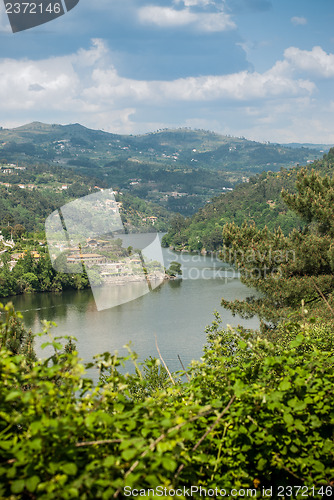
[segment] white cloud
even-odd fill
[[[294,79],[291,64],[287,61],[279,61],[269,70],[263,73],[244,71],[227,75],[214,75],[182,78],[171,81],[152,81],[138,80],[121,77],[109,61],[110,57],[108,50],[102,40],[93,40],[91,48],[87,50],[79,50],[76,54],[39,61],[0,59],[0,71],[3,76],[0,80],[0,99],[2,109],[27,109],[40,108],[76,109],[79,103],[81,108],[95,112],[106,106],[113,107],[119,104],[130,103],[131,109],[139,103],[160,103],[164,105],[169,102],[192,101],[200,101],[207,102],[224,99],[240,101],[251,99],[266,99],[278,96],[292,97],[312,94],[315,88],[314,82],[304,79]],[[291,59],[293,50],[286,53]]]
[[[151,5],[148,5],[138,10],[139,21],[145,24],[152,24],[164,28],[187,26],[193,26],[199,31],[209,32],[224,31],[237,28],[229,15],[223,12],[205,13],[207,12],[195,12],[186,6],[186,8],[177,10],[170,7],[163,7]]]
[[[27,60],[17,61],[5,59],[0,62],[0,69],[2,76],[0,83],[1,108],[7,110],[42,108],[49,109],[56,108],[59,103],[61,107],[66,106],[66,103],[75,99],[76,93],[79,83],[79,79],[72,66],[65,58],[55,58],[50,60],[40,61],[31,61]],[[38,87],[40,92],[35,92]]]
[[[313,83],[307,80],[294,80],[284,75],[278,73],[276,67],[262,74],[255,72],[251,72],[245,71],[233,74],[221,76],[191,77],[183,79],[174,80],[173,82],[161,82],[159,86],[165,98],[170,99],[197,101],[212,101],[220,99],[245,100],[252,99],[265,99],[283,95],[289,97],[312,93],[315,87]]]
[[[179,126],[206,122],[206,128],[248,137],[275,140],[290,136],[296,138],[293,126],[304,124],[300,129],[309,140],[313,132],[315,141],[319,142],[321,133],[328,143],[332,129],[332,110],[323,105],[324,112],[319,105],[320,94],[314,82],[303,76],[301,67],[308,73],[315,68],[318,74],[328,74],[330,70],[328,65],[334,56],[316,48],[308,52],[293,48],[287,49],[284,60],[278,61],[267,72],[243,71],[226,75],[215,75],[151,81],[123,78],[112,64],[112,54],[102,40],[94,40],[90,48],[65,56],[36,61],[27,59],[0,59],[0,105],[3,127],[35,120],[66,123],[80,122],[89,127],[100,128],[119,133],[134,133],[147,131],[165,126]],[[313,125],[321,121],[322,112],[324,117],[323,125],[312,131],[306,123],[311,118]]]
[[[207,6],[214,4],[214,0],[174,0],[175,5],[176,4],[180,4],[181,3],[185,5],[185,7],[202,6],[206,7]]]
[[[284,55],[285,59],[295,68],[304,72],[310,73],[316,76],[321,76],[327,78],[334,77],[334,54],[327,54],[321,47],[317,46],[310,51],[302,50],[295,47],[291,47],[285,50]]]
[[[292,24],[296,25],[294,26],[301,25],[306,25],[307,23],[307,19],[305,17],[301,17],[295,16],[296,17],[292,17],[291,20]]]
[[[107,68],[102,67],[92,68],[90,85],[82,89],[81,96],[85,101],[100,103],[101,106],[105,104],[122,100],[126,101],[131,100],[138,103],[159,103],[163,105],[174,102],[212,102],[216,100],[226,100],[243,101],[251,99],[257,99],[262,100],[279,96],[294,97],[309,95],[315,90],[315,84],[309,80],[293,78],[293,73],[288,61],[279,61],[269,70],[263,73],[244,71],[227,75],[213,75],[198,77],[191,77],[176,79],[172,81],[153,81],[137,80],[121,77],[115,68],[111,67]]]
[[[188,9],[178,10],[172,9],[174,8],[155,6],[147,6],[139,9],[139,18],[141,22],[146,23],[154,24],[160,27],[164,27],[181,26],[194,23],[197,19],[197,15],[193,13]]]
[[[235,23],[231,20],[230,16],[222,12],[216,13],[201,14],[198,19],[198,28],[204,31],[213,32],[230,30],[236,28]]]

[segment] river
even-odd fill
[[[149,293],[129,302],[98,312],[91,290],[67,291],[60,294],[48,293],[17,296],[12,298],[15,308],[22,313],[25,325],[35,333],[42,331],[41,320],[54,321],[58,326],[52,328],[53,336],[71,335],[77,338],[76,343],[80,357],[87,361],[92,360],[93,355],[107,351],[123,354],[127,352],[123,346],[131,341],[133,350],[137,352],[141,361],[150,356],[158,357],[155,342],[156,334],[161,354],[171,370],[181,370],[178,354],[186,366],[192,361],[200,359],[206,338],[205,329],[214,319],[213,313],[216,309],[221,314],[224,325],[241,325],[251,328],[258,328],[259,322],[257,318],[246,320],[236,317],[220,306],[221,296],[230,301],[236,298],[241,300],[255,293],[241,283],[236,272],[232,268],[215,257],[175,253],[168,249],[162,249],[166,268],[172,260],[181,262],[183,273],[182,279],[166,281]],[[40,358],[49,355],[50,351],[42,351],[40,346],[47,339],[36,337],[36,349]],[[134,235],[139,241],[141,235]]]

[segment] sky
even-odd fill
[[[0,0],[0,126],[11,128],[35,121],[50,123],[80,123],[87,127],[115,133],[140,134],[167,128],[191,127],[264,142],[304,142],[334,144],[334,0],[82,0],[70,12],[44,25],[17,33],[12,33],[3,4]]]

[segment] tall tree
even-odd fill
[[[255,225],[246,223],[239,227],[233,223],[225,225],[223,231],[224,244],[223,259],[236,265],[240,269],[242,282],[260,292],[260,296],[254,297],[245,301],[222,301],[223,306],[246,317],[258,314],[262,319],[276,323],[300,306],[303,299],[310,309],[316,309],[321,299],[326,299],[328,309],[332,300],[332,293],[334,289],[334,204],[334,180],[328,176],[321,177],[314,169],[309,173],[303,168],[297,176],[297,194],[292,194],[283,190],[282,195],[285,202],[291,209],[304,219],[307,224],[304,230],[294,230],[286,237],[280,229],[271,232],[266,228],[259,230]]]

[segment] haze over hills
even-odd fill
[[[233,188],[237,183],[247,181],[250,176],[263,171],[277,171],[283,166],[287,168],[312,161],[322,155],[318,147],[312,149],[304,147],[299,148],[282,146],[278,144],[261,143],[241,138],[225,136],[208,131],[187,129],[163,130],[138,136],[113,134],[99,130],[91,130],[79,124],[61,125],[34,122],[17,128],[0,130],[0,162],[35,164],[44,163],[73,169],[78,173],[96,177],[105,188],[111,186],[149,201],[153,201],[172,211],[190,215],[214,196]]]

